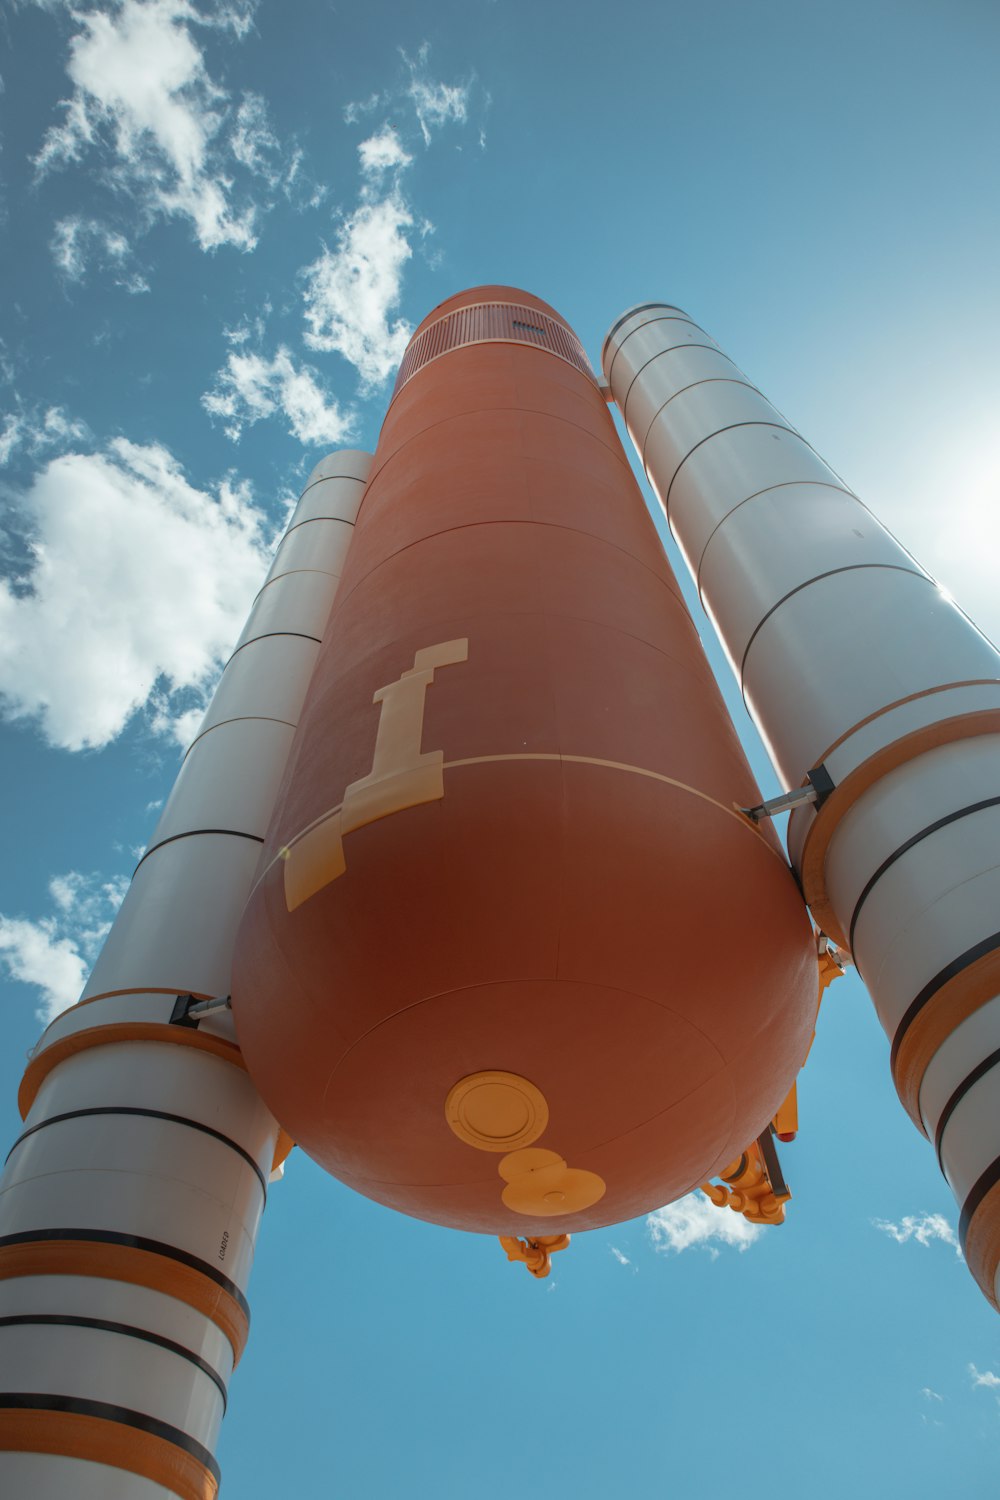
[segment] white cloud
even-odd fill
[[[48,449],[86,440],[90,436],[86,424],[71,417],[62,406],[56,405],[41,411],[20,409],[16,412],[5,415],[0,433],[0,467],[5,466],[19,449],[25,449],[36,455]]]
[[[470,85],[449,85],[432,80],[427,73],[430,46],[424,42],[414,59],[402,53],[410,78],[406,93],[415,111],[425,145],[430,145],[432,132],[450,122],[464,124],[468,117]]]
[[[406,320],[390,317],[400,300],[403,270],[412,253],[407,233],[414,228],[414,217],[400,187],[399,176],[411,160],[393,129],[387,126],[359,146],[362,180],[359,206],[342,223],[334,250],[324,247],[322,255],[302,272],[305,282],[306,343],[313,349],[340,353],[359,370],[363,389],[369,390],[383,383],[399,363],[412,331]]]
[[[412,157],[406,151],[397,133],[390,126],[384,126],[380,132],[361,143],[359,150],[363,178],[371,180],[380,178],[384,172],[404,168],[412,163]]]
[[[970,1362],[968,1369],[974,1388],[979,1387],[996,1390],[1000,1390],[1000,1376],[990,1371],[980,1372],[974,1364]]]
[[[924,1398],[931,1401],[943,1402],[944,1398],[932,1389],[928,1387],[925,1387],[920,1391]]]
[[[137,200],[148,218],[179,216],[189,219],[203,250],[229,244],[248,251],[257,243],[254,228],[258,205],[246,200],[237,205],[231,170],[239,166],[273,184],[277,180],[280,149],[268,123],[264,103],[257,95],[246,95],[237,110],[234,129],[228,137],[223,129],[229,107],[229,95],[207,72],[205,58],[190,28],[201,24],[245,34],[252,22],[254,4],[224,4],[201,12],[188,0],[117,0],[110,9],[70,10],[77,31],[71,40],[67,69],[74,91],[63,103],[65,119],[49,130],[34,161],[39,174],[77,161],[94,148],[111,161],[106,174],[112,186]],[[79,266],[80,246],[64,227],[55,249],[70,266]]]
[[[105,745],[119,734],[132,716],[156,695],[159,712],[155,728],[172,731],[171,715],[190,713],[192,694],[200,701],[234,642],[267,566],[263,514],[253,506],[247,487],[223,481],[211,495],[189,485],[175,459],[159,445],[138,446],[119,438],[101,455],[66,454],[49,462],[21,499],[20,512],[28,533],[29,563],[22,577],[0,583],[0,694],[7,718],[35,720],[51,745],[73,750]]]
[[[202,404],[209,413],[224,420],[226,433],[234,441],[238,441],[245,427],[279,412],[287,418],[290,432],[304,445],[327,445],[342,442],[353,433],[353,414],[343,409],[326,391],[316,371],[307,366],[297,367],[288,349],[282,345],[271,360],[252,352],[241,352],[240,347],[245,341],[238,333],[233,341],[238,345],[228,356],[227,365],[217,374],[214,388],[202,396]]]
[[[128,886],[128,880],[119,876],[109,880],[97,875],[71,872],[51,879],[49,889],[56,910],[53,915],[34,921],[21,917],[10,918],[0,913],[0,959],[11,978],[34,987],[38,992],[38,1015],[46,1022],[77,1000],[89,971]]]
[[[731,1245],[743,1253],[764,1231],[762,1227],[751,1223],[731,1210],[718,1208],[698,1191],[647,1216],[646,1222],[655,1250],[679,1253],[690,1248],[706,1248],[714,1259],[718,1254],[715,1244]]]
[[[960,1259],[962,1254],[955,1232],[946,1218],[937,1212],[906,1216],[898,1223],[882,1219],[872,1219],[873,1225],[901,1245],[913,1238],[924,1247],[936,1240],[952,1247]]]
[[[628,1257],[615,1246],[610,1246],[610,1252],[620,1265],[629,1267],[632,1263],[629,1257]]]
[[[22,441],[23,427],[23,418],[17,413],[6,413],[3,418],[3,427],[0,433],[0,466],[6,465]]]

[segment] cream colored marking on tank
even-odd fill
[[[372,701],[381,707],[370,774],[347,786],[342,804],[301,835],[292,847],[280,851],[285,863],[284,882],[286,905],[290,912],[347,870],[342,840],[345,834],[397,811],[443,798],[444,751],[421,751],[426,691],[434,679],[435,670],[468,660],[468,639],[461,638],[417,650],[412,668],[405,670],[398,680],[376,690]]]
[[[347,871],[342,841],[342,803],[315,819],[292,843],[281,850],[275,859],[285,861],[284,886],[287,910],[292,911]],[[657,781],[693,795],[730,817],[759,840],[772,856],[785,863],[783,856],[772,846],[759,827],[748,818],[737,803],[727,805],[682,781],[642,767],[594,757],[538,752],[482,756],[441,762],[441,771],[469,766],[508,762],[558,762],[591,766],[620,771]],[[441,790],[435,798],[423,797],[385,807],[362,821],[369,822],[425,801],[443,799],[443,773]],[[272,861],[259,879],[264,879],[276,861]],[[351,829],[362,826],[361,822],[352,822]],[[402,785],[398,778],[392,778],[398,788]]]

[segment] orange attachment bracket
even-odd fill
[[[523,1263],[531,1275],[538,1279],[543,1279],[549,1275],[551,1268],[551,1255],[568,1247],[570,1243],[570,1237],[567,1233],[562,1235],[544,1236],[522,1240],[515,1237],[499,1236],[499,1241],[507,1256],[508,1261]]]
[[[792,1198],[781,1172],[770,1129],[747,1147],[739,1159],[727,1165],[720,1174],[722,1183],[704,1183],[701,1189],[717,1207],[730,1209],[743,1215],[751,1223],[766,1225],[784,1223],[784,1205]]]

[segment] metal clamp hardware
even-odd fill
[[[178,995],[168,1024],[197,1028],[203,1018],[231,1008],[231,996],[214,997],[209,999],[196,1000],[193,995]]]
[[[743,808],[740,810],[755,823],[810,803],[820,807],[834,789],[834,783],[824,764],[807,773],[806,785],[765,801],[751,808]]]

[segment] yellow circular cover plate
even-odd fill
[[[501,1194],[504,1205],[515,1212],[531,1216],[557,1216],[574,1213],[590,1207],[604,1196],[606,1184],[598,1174],[586,1170],[569,1167],[557,1153],[538,1149],[516,1151],[502,1161],[499,1167],[500,1175],[508,1184]]]
[[[540,1090],[528,1080],[515,1074],[499,1071],[484,1071],[465,1077],[453,1086],[446,1099],[445,1112],[448,1125],[461,1140],[480,1150],[508,1153],[528,1145],[543,1133],[548,1123],[548,1106]]]

